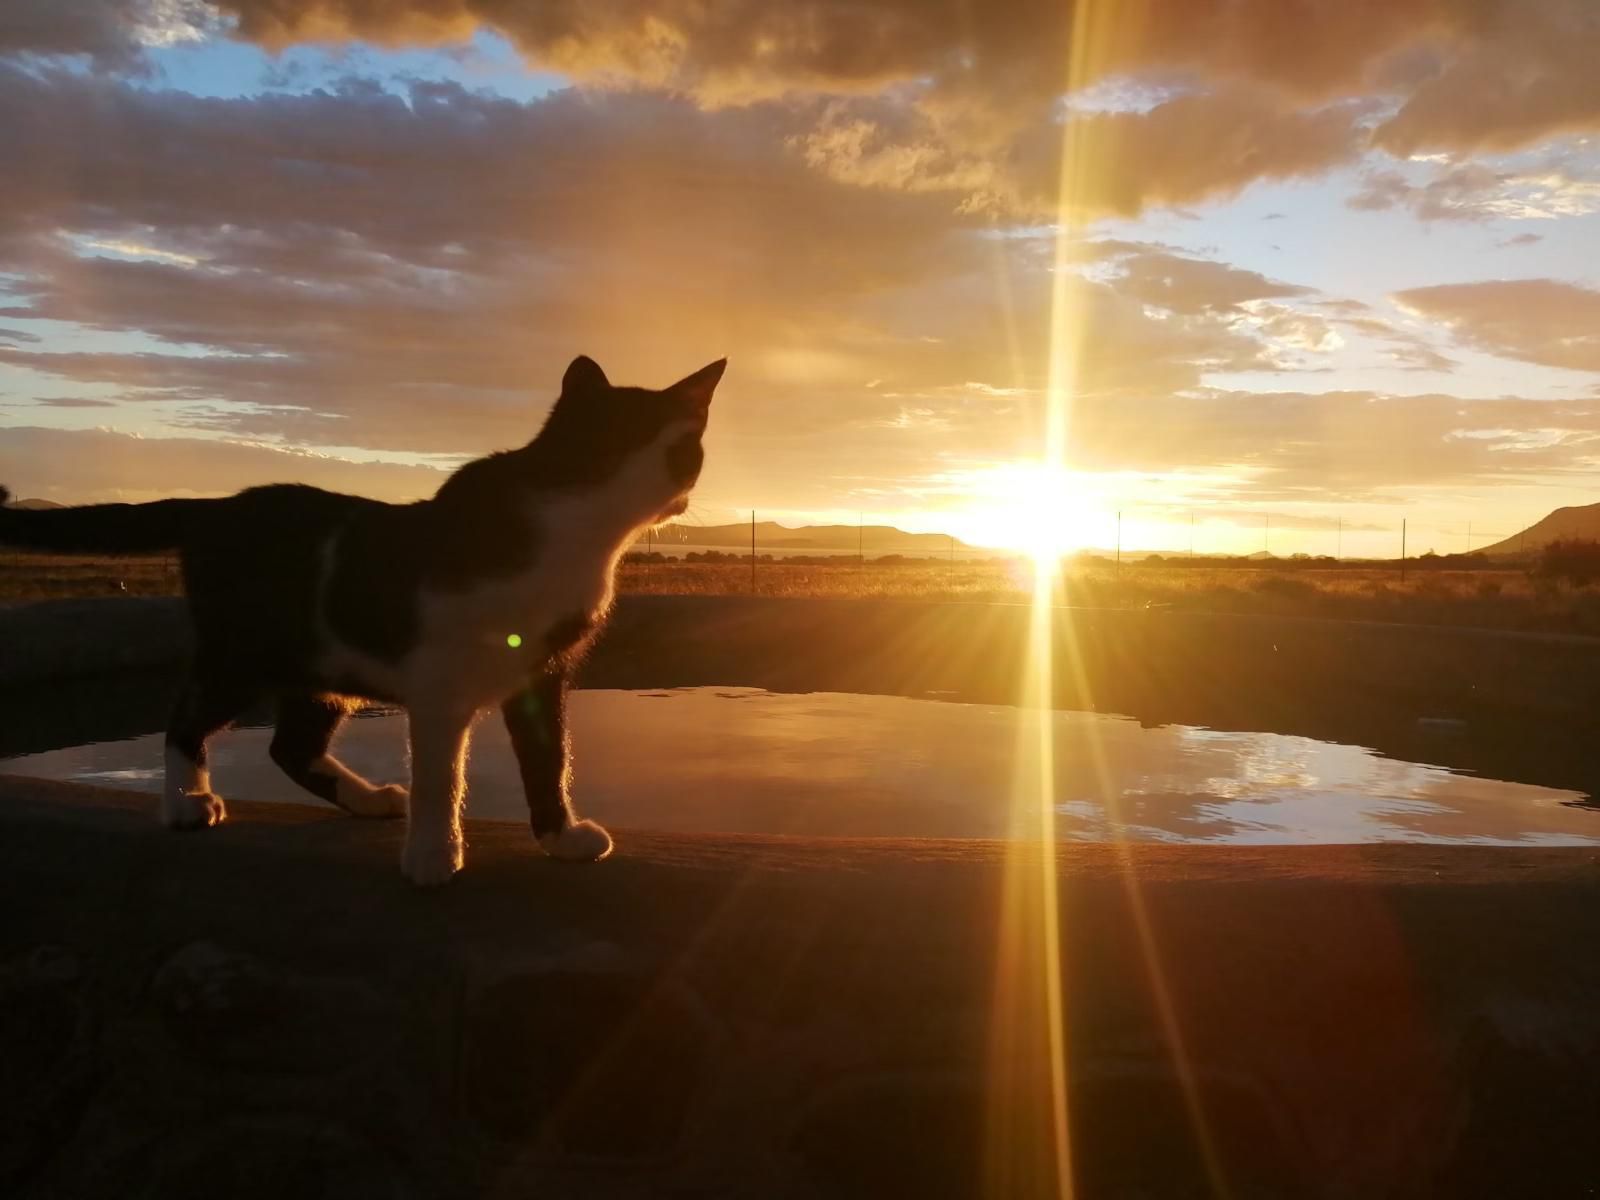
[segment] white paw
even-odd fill
[[[226,818],[226,807],[221,797],[209,792],[200,791],[179,793],[163,797],[160,815],[162,824],[173,829],[200,829],[221,824]]]
[[[603,827],[591,820],[580,820],[558,833],[542,835],[539,839],[539,844],[550,857],[566,861],[597,861],[609,855],[614,847],[611,837]]]
[[[406,815],[409,794],[407,789],[399,785],[369,786],[349,785],[341,781],[339,788],[339,805],[353,815],[365,818],[394,818]]]
[[[419,886],[435,886],[448,882],[463,865],[464,847],[460,841],[437,842],[408,836],[402,856],[402,872],[409,881]]]

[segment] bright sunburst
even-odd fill
[[[1106,544],[1108,525],[1112,520],[1089,495],[1077,474],[1059,465],[1035,461],[1020,461],[990,468],[975,474],[969,484],[973,502],[950,521],[964,539],[977,544],[1024,551],[1043,564],[1080,549]]]

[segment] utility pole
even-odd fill
[[[1264,531],[1264,553],[1270,556],[1270,513],[1266,513],[1264,520],[1265,522]]]
[[[1470,519],[1467,524],[1466,541],[1466,553],[1470,556],[1472,549],[1472,524]]]
[[[1195,513],[1191,508],[1190,519],[1189,557],[1192,561],[1195,555]]]
[[[1402,526],[1402,550],[1400,568],[1402,585],[1405,582],[1407,565],[1406,562],[1407,554],[1406,549],[1407,527],[1407,521],[1403,517]]]
[[[1116,538],[1116,566],[1118,574],[1120,574],[1122,541],[1122,514],[1120,510],[1117,513]]]
[[[863,540],[863,533],[864,515],[858,510],[858,568],[864,565]]]
[[[1336,548],[1336,561],[1342,560],[1342,516],[1338,518]]]
[[[754,594],[756,589],[756,511],[752,509],[751,518],[751,574],[750,585],[751,593]]]

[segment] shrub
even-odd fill
[[[1547,544],[1541,549],[1534,573],[1541,578],[1559,581],[1578,586],[1584,586],[1600,578],[1600,542],[1580,539],[1561,539]]]
[[[1255,591],[1259,593],[1291,598],[1305,598],[1311,596],[1318,590],[1315,584],[1306,580],[1280,575],[1268,575],[1259,576],[1252,585]]]

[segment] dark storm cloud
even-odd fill
[[[138,53],[137,28],[149,5],[122,0],[9,0],[0,7],[0,54],[18,52],[41,55],[60,54],[86,54],[101,60],[127,63]]]

